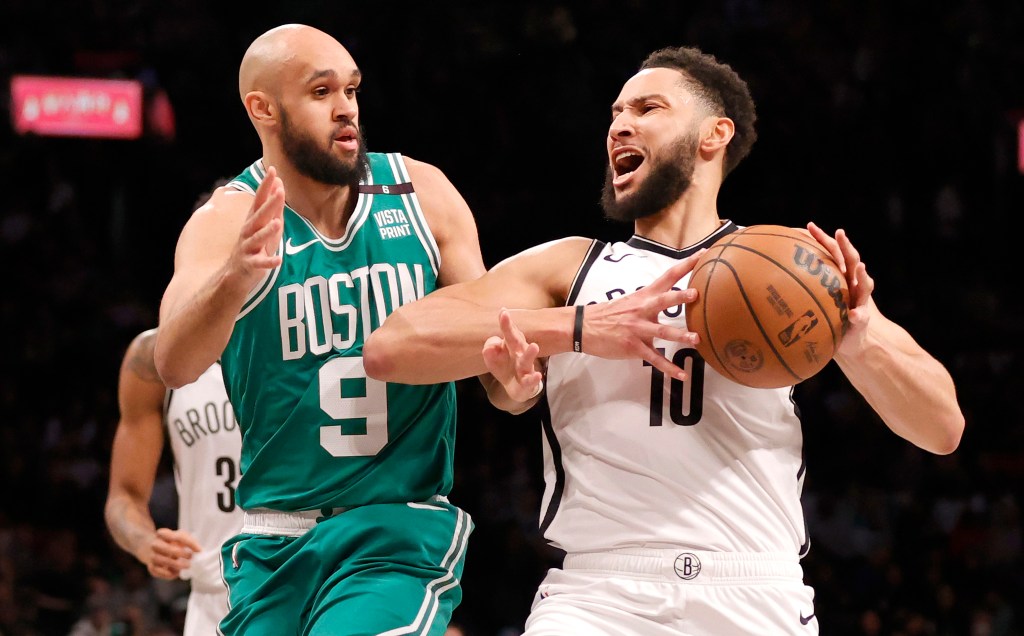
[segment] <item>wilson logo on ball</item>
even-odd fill
[[[848,326],[848,306],[843,296],[843,285],[845,281],[834,271],[824,263],[819,257],[797,243],[793,259],[794,264],[813,276],[819,277],[821,285],[826,288],[836,307],[839,311],[842,324],[842,331],[844,334]]]

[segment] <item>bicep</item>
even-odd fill
[[[593,240],[576,237],[572,237],[543,244],[520,253],[498,264],[481,277],[452,288],[444,288],[434,293],[440,296],[455,297],[477,305],[491,308],[536,309],[561,306],[567,298],[571,284]]]

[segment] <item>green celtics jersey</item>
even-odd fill
[[[252,291],[241,309],[222,359],[225,380],[243,436],[238,500],[244,509],[262,507],[285,511],[354,506],[372,503],[421,501],[451,491],[455,432],[455,392],[452,383],[415,386],[380,382],[365,376],[362,355],[364,341],[395,309],[436,289],[439,252],[421,210],[401,155],[371,153],[368,177],[359,185],[356,206],[342,238],[327,238],[295,210],[285,206],[280,267],[271,271]],[[228,185],[236,189],[253,193],[266,173],[259,160]]]

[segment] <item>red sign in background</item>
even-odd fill
[[[1018,169],[1021,174],[1024,174],[1024,116],[1018,122]]]
[[[38,76],[14,76],[11,81],[12,109],[15,130],[22,134],[32,133],[40,135],[96,137],[131,139],[139,137],[142,132],[143,110],[141,85],[138,81],[87,79]]]

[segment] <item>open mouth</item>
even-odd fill
[[[336,142],[346,146],[358,143],[358,131],[352,126],[347,125],[339,129],[338,129],[333,139]]]
[[[637,170],[644,161],[644,157],[638,152],[630,150],[626,150],[617,154],[613,157],[612,165],[616,182],[624,180]]]

